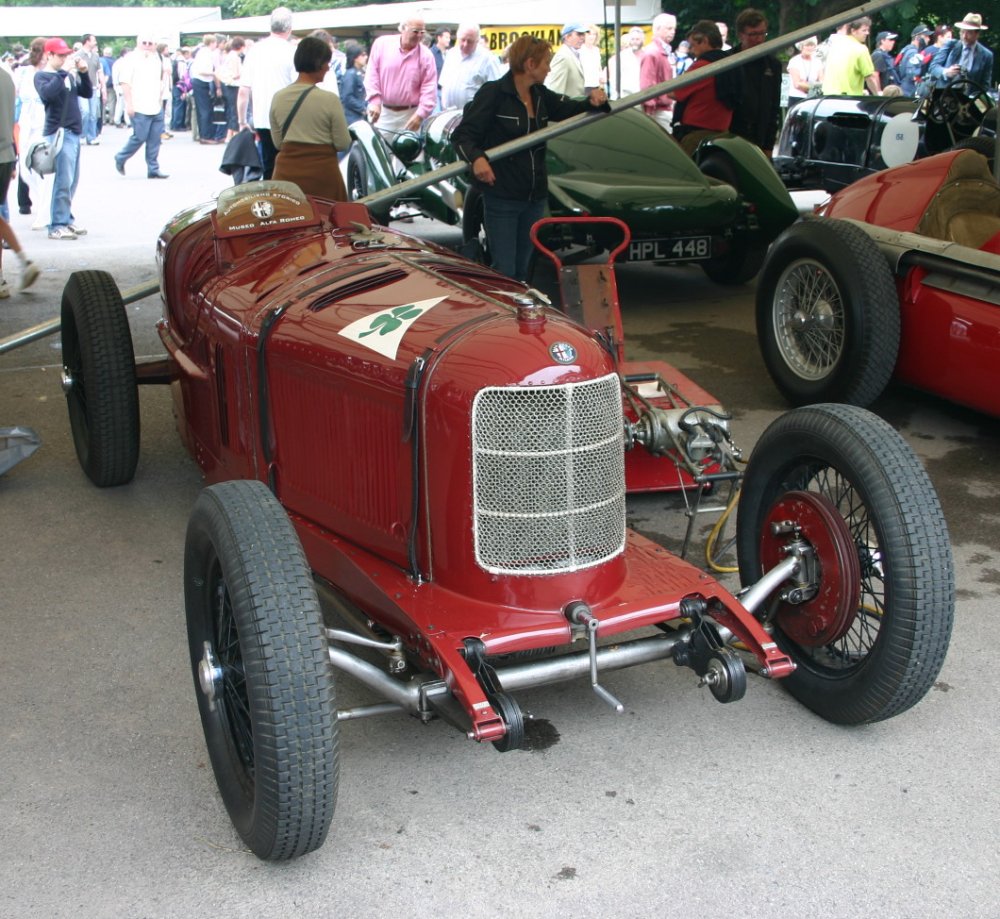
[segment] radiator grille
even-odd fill
[[[559,386],[484,388],[475,397],[472,423],[475,550],[477,562],[490,572],[540,575],[572,571],[596,565],[622,552],[625,543],[625,489],[621,392],[617,374],[611,374],[597,380]]]

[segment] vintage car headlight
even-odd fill
[[[406,165],[411,164],[420,154],[422,147],[421,141],[418,135],[413,132],[402,132],[392,141],[391,146],[392,152]]]

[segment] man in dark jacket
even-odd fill
[[[744,64],[738,71],[742,78],[743,86],[741,102],[734,110],[730,130],[761,148],[770,159],[777,134],[779,124],[782,65],[774,55],[767,55]],[[733,53],[758,46],[766,40],[768,32],[768,21],[762,12],[748,7],[737,17],[736,26],[739,43]]]
[[[888,86],[895,85],[900,85],[900,78],[895,66],[893,52],[894,44],[899,35],[888,31],[883,31],[878,33],[876,40],[876,47],[872,54],[872,61],[879,76],[880,85],[883,90]]]
[[[34,83],[45,109],[44,138],[53,144],[58,129],[63,128],[62,146],[56,159],[48,238],[58,240],[74,240],[88,232],[73,221],[72,200],[78,183],[82,122],[79,99],[91,99],[93,92],[86,60],[77,60],[75,68],[67,71],[66,62],[71,50],[62,38],[49,38],[43,47],[48,57],[45,69],[35,73]]]
[[[930,74],[940,86],[957,78],[968,79],[986,89],[992,88],[993,76],[993,52],[979,41],[980,34],[987,29],[979,13],[968,13],[962,22],[955,23],[955,27],[959,30],[961,40],[943,48],[937,53],[930,65]]]
[[[913,96],[917,94],[918,85],[922,82],[928,63],[925,59],[925,52],[929,36],[934,34],[930,28],[924,23],[920,23],[911,31],[911,42],[903,48],[895,58],[895,66],[900,78],[900,84],[904,95]]]

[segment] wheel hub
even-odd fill
[[[808,311],[801,308],[796,309],[792,315],[790,324],[793,331],[798,332],[807,332],[814,329],[829,331],[836,329],[835,310],[829,300],[823,298],[816,301]]]
[[[791,584],[784,591],[774,620],[787,636],[802,647],[818,647],[835,642],[846,634],[858,613],[861,593],[861,573],[857,549],[847,524],[835,506],[828,498],[812,492],[792,491],[781,495],[771,507],[765,519],[761,535],[761,558],[766,571],[783,561],[794,541],[805,541],[815,557],[814,574],[809,577],[810,583]]]
[[[210,642],[205,641],[203,655],[198,665],[198,679],[199,685],[209,704],[209,710],[214,712],[216,697],[222,683],[223,671],[216,658]]]
[[[63,393],[68,395],[73,389],[76,383],[72,373],[68,368],[64,366],[61,373],[60,382]]]

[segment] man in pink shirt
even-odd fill
[[[653,40],[644,50],[640,63],[640,89],[646,89],[670,79],[674,76],[670,60],[671,46],[676,30],[676,18],[673,14],[663,13],[655,17],[652,24]],[[643,103],[644,110],[666,130],[670,132],[674,102],[670,96],[664,94]]]
[[[399,35],[380,36],[372,45],[365,78],[365,88],[370,121],[386,134],[417,130],[424,119],[430,115],[436,104],[438,73],[432,53],[422,42],[426,30],[423,18],[414,17],[399,24]]]

